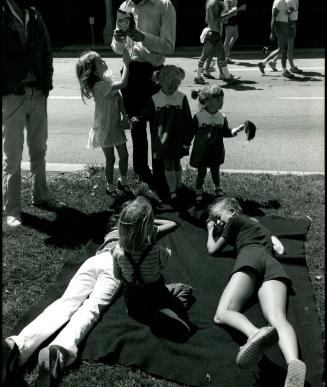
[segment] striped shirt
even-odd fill
[[[171,250],[160,245],[155,244],[150,251],[142,263],[140,267],[140,274],[142,279],[144,283],[149,283],[154,282],[159,279],[162,274],[162,270],[167,264],[168,260],[171,255]],[[117,270],[121,272],[122,278],[128,282],[133,282],[133,268],[123,250],[122,250],[118,244],[113,250],[114,264],[114,273]],[[131,254],[134,261],[137,263],[142,255],[142,251]]]

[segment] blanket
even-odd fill
[[[173,251],[168,265],[164,272],[166,283],[181,282],[192,285],[196,301],[189,311],[190,319],[197,327],[196,331],[186,343],[177,343],[153,336],[148,327],[133,320],[127,316],[122,297],[117,299],[90,333],[80,347],[80,357],[84,360],[93,360],[105,362],[117,362],[126,366],[135,366],[150,374],[191,386],[238,387],[249,387],[255,385],[265,387],[284,387],[286,365],[278,346],[270,348],[254,370],[240,370],[234,363],[240,345],[244,345],[245,337],[232,329],[215,325],[213,319],[220,296],[225,286],[234,263],[235,253],[229,246],[217,257],[209,256],[206,250],[207,231],[203,222],[203,215],[192,208],[185,214],[169,213],[160,214],[165,218],[175,220],[180,226],[174,231],[164,236],[158,243],[168,247]],[[321,331],[313,297],[305,257],[304,244],[307,231],[310,225],[308,219],[292,219],[275,216],[261,216],[259,220],[281,239],[286,248],[286,254],[280,259],[293,281],[294,294],[289,297],[288,316],[297,333],[302,357],[307,366],[306,386],[316,387],[321,386],[323,371],[323,355]],[[65,263],[54,284],[50,286],[40,303],[23,315],[16,327],[16,333],[21,329],[47,306],[62,294],[71,277],[85,259],[94,254],[96,245],[92,243],[86,246],[75,259]],[[266,324],[255,296],[244,312],[252,322],[260,327]]]

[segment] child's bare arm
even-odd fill
[[[245,129],[245,125],[243,124],[240,125],[231,129],[231,132],[233,136],[236,136],[239,132],[244,130]]]
[[[177,223],[171,220],[161,219],[155,219],[154,221],[154,225],[158,226],[158,228],[157,235],[158,235],[165,232],[171,231],[176,228],[177,228]]]
[[[124,88],[127,86],[129,74],[129,65],[131,61],[130,55],[127,49],[125,48],[123,52],[123,68],[122,75],[120,81],[115,82],[112,87],[112,90],[119,90]]]
[[[285,253],[285,249],[283,245],[279,239],[273,235],[272,234],[271,238],[274,250],[277,254],[282,255]]]
[[[224,237],[219,237],[217,241],[214,240],[213,233],[215,227],[215,223],[213,221],[209,221],[207,224],[208,234],[207,245],[207,249],[209,254],[212,254],[216,252],[220,251],[226,246],[227,242]]]

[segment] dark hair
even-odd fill
[[[224,94],[223,90],[220,86],[216,85],[211,85],[213,86],[206,86],[201,89],[191,91],[191,97],[194,99],[199,99],[199,103],[203,106],[205,106],[210,96],[211,97],[220,97],[224,96]]]

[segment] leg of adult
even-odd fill
[[[230,52],[235,43],[238,38],[238,25],[236,24],[234,25],[226,25],[225,28],[225,37],[224,44],[225,56],[228,63]]]
[[[280,50],[281,58],[282,70],[282,74],[284,77],[291,78],[294,76],[288,72],[286,65],[287,58],[288,44],[288,33],[289,35],[288,27],[288,23],[286,22],[276,22],[276,33],[278,41],[278,46]]]
[[[258,296],[261,308],[266,319],[271,325],[277,329],[279,337],[279,345],[287,363],[295,359],[298,359],[298,347],[296,335],[293,327],[288,321],[286,316],[287,300],[287,287],[282,281],[276,280],[264,281],[258,292]]]
[[[176,178],[176,186],[177,190],[181,188],[182,182],[182,169],[180,159],[176,159],[178,160],[174,160],[174,167]]]
[[[115,156],[114,153],[114,147],[104,147],[102,149],[105,156],[105,175],[106,179],[107,187],[110,192],[114,191],[113,177],[114,171]]]
[[[296,73],[302,73],[302,70],[298,69],[295,65],[293,60],[294,58],[294,41],[296,33],[296,21],[289,21],[288,26],[289,30],[288,45],[288,59],[290,66],[291,72]]]
[[[94,266],[99,258],[96,256],[86,260],[71,280],[64,294],[57,300],[50,305],[35,319],[22,330],[18,335],[9,337],[18,345],[20,354],[19,361],[19,365],[23,365],[38,347],[43,342],[67,322],[93,290],[96,282],[96,271]]]
[[[224,80],[237,79],[239,78],[235,77],[229,72],[226,59],[225,58],[225,52],[224,47],[222,43],[221,35],[219,34],[218,33],[219,36],[216,43],[217,58],[218,66],[220,73],[221,79],[222,77]]]
[[[174,160],[164,160],[165,172],[165,174],[171,197],[174,196],[175,198],[176,194],[177,184],[176,178],[176,174],[174,168]]]
[[[119,169],[121,182],[124,186],[128,184],[127,180],[128,162],[128,153],[126,143],[116,147],[119,157]]]
[[[24,132],[27,104],[25,95],[8,95],[2,97],[2,115],[3,159],[3,209],[7,216],[11,216],[20,217],[21,207],[21,163],[24,139]]]
[[[195,79],[195,83],[204,83],[202,76],[202,73],[205,61],[211,55],[215,45],[212,41],[211,35],[215,32],[209,30],[203,44],[201,56],[200,57],[198,63],[197,73]]]
[[[240,331],[248,337],[248,338],[254,336],[259,330],[256,326],[251,323],[245,315],[239,312],[253,293],[255,288],[256,276],[255,272],[249,268],[243,268],[242,271],[238,271],[232,275],[220,299],[219,304],[214,319],[215,323],[220,324],[225,324],[234,328]]]
[[[29,106],[29,110],[26,118],[27,140],[30,155],[32,186],[32,202],[36,204],[39,203],[46,202],[51,199],[46,180],[46,163],[45,156],[46,156],[48,132],[47,111],[47,97],[40,90],[32,88],[26,88],[26,96]]]
[[[263,61],[258,63],[258,66],[262,74],[266,73],[264,71],[266,65],[271,62],[276,60],[277,62],[277,59],[280,55],[280,51],[279,46],[278,48],[271,52]]]

